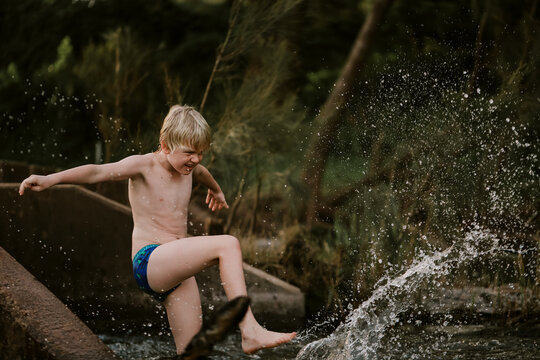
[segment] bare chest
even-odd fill
[[[184,216],[187,210],[191,194],[192,184],[192,176],[176,176],[172,177],[167,174],[155,174],[152,176],[147,176],[143,178],[130,180],[130,190],[129,192],[130,200],[134,212],[142,212],[146,215],[158,215],[168,217],[177,217],[180,215]]]

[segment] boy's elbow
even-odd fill
[[[85,182],[91,184],[100,183],[98,182],[108,181],[107,177],[111,177],[112,174],[108,174],[108,172],[102,171],[104,170],[100,168],[100,165],[91,164],[86,166],[88,166],[88,175]]]

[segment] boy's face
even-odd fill
[[[189,175],[193,170],[201,161],[203,157],[202,152],[196,150],[188,146],[180,146],[172,152],[166,149],[167,159],[172,167],[181,174],[185,175]]]

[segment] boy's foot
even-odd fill
[[[179,358],[187,360],[193,360],[205,358],[209,355],[214,345],[224,340],[226,336],[236,328],[244,316],[249,306],[250,299],[245,296],[240,296],[228,302],[216,313],[215,317],[194,336],[186,348],[185,352]]]
[[[288,333],[281,333],[277,332],[269,331],[261,327],[260,329],[256,330],[248,337],[242,337],[242,347],[243,351],[247,354],[252,354],[259,350],[266,348],[270,348],[286,343],[290,341],[296,336],[296,332]]]

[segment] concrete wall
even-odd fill
[[[13,360],[20,359],[34,359],[38,360],[47,359],[65,360],[84,359],[115,359],[113,352],[85,325],[57,298],[40,283],[8,254],[5,250],[0,247],[0,358]]]
[[[157,329],[166,326],[166,317],[161,305],[139,290],[133,279],[131,265],[131,237],[132,225],[131,212],[129,208],[78,186],[68,185],[56,186],[41,193],[27,192],[22,198],[17,194],[18,184],[0,184],[0,244],[39,280],[94,329],[106,327],[108,331],[114,330],[118,331],[152,321]],[[247,265],[245,269],[248,286],[248,293],[252,298],[253,310],[257,318],[271,328],[284,330],[300,328],[304,318],[304,296],[298,289]],[[225,299],[216,268],[210,268],[198,277],[204,309],[215,308]]]

